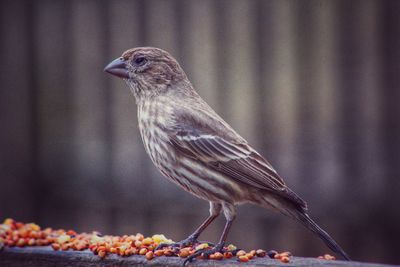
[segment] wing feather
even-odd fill
[[[285,183],[272,166],[226,123],[214,113],[210,114],[203,113],[207,109],[198,110],[201,115],[194,114],[192,106],[190,109],[180,109],[171,131],[169,135],[171,144],[185,155],[201,162],[216,171],[244,184],[275,193],[295,203],[306,210],[306,203],[285,185]]]
[[[235,144],[217,136],[212,136],[207,135],[203,137],[200,135],[187,137],[177,136],[174,143],[180,147],[180,150],[202,161],[215,170],[228,175],[238,181],[262,189],[284,190],[286,188],[283,181],[273,168],[269,167],[267,163],[262,161],[264,159],[248,145],[240,144]]]

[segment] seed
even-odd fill
[[[155,256],[160,256],[164,255],[164,251],[162,250],[156,250],[154,253]]]
[[[233,257],[233,256],[232,252],[226,252],[222,255],[224,255],[224,258],[229,259]]]
[[[197,246],[196,247],[195,249],[197,250],[201,250],[209,247],[209,244],[207,243],[203,243]]]
[[[280,253],[281,257],[285,257],[283,256],[290,257],[292,255],[291,252],[285,251],[287,252],[284,252]]]
[[[28,224],[30,229],[34,231],[40,231],[40,226],[34,223],[29,223],[31,224]]]
[[[329,254],[325,254],[323,258],[327,260],[334,260],[337,259],[333,256]]]
[[[51,245],[54,250],[59,250],[60,248],[60,244],[56,243],[54,243]]]
[[[85,247],[85,245],[79,243],[77,244],[73,247],[74,250],[78,250],[79,251],[84,249]]]
[[[243,250],[239,250],[236,254],[237,257],[244,256],[246,255],[246,252]]]
[[[287,263],[290,261],[289,257],[285,256],[283,256],[283,258],[282,256],[280,260],[282,261],[280,262]]]
[[[136,241],[136,236],[132,235],[129,236],[124,240],[128,242],[132,242]]]
[[[144,238],[142,241],[142,245],[148,246],[152,244],[153,242],[152,238]]]
[[[253,257],[253,255],[251,253],[247,253],[246,255],[250,261]]]
[[[32,238],[38,238],[39,237],[39,233],[36,231],[32,231],[29,233],[29,237]]]
[[[78,234],[76,232],[72,230],[69,230],[65,233],[68,235],[72,236],[73,235],[74,236]]]
[[[101,251],[98,252],[98,256],[103,259],[106,255],[106,251],[101,250]]]
[[[139,252],[139,255],[145,255],[146,254],[148,250],[145,248],[141,248]]]
[[[17,246],[22,247],[26,245],[26,243],[25,239],[22,238],[18,239],[18,240],[16,244]]]
[[[217,252],[212,255],[214,255],[214,259],[217,260],[222,260],[224,256],[223,255],[222,253],[218,252]]]
[[[19,230],[19,236],[20,236],[24,238],[26,238],[28,235],[29,234],[27,229],[22,228],[22,229]]]
[[[256,251],[256,255],[259,257],[265,257],[266,255],[266,251],[261,249],[259,249]]]
[[[141,241],[145,238],[144,237],[141,233],[137,233],[136,235],[136,239],[140,241]]]
[[[137,247],[138,248],[142,246],[142,242],[138,240],[136,240],[134,244],[136,248]]]
[[[173,254],[174,254],[172,250],[167,248],[167,249],[164,250],[164,255],[167,256],[173,256]]]
[[[124,256],[129,256],[133,254],[133,249],[131,248],[129,248],[124,251]]]
[[[118,252],[118,254],[122,256],[125,255],[125,251],[127,248],[128,247],[122,245],[117,248]]]
[[[241,256],[239,256],[239,261],[244,262],[248,262],[249,260],[249,258],[247,256],[243,255]]]
[[[16,222],[14,220],[10,218],[6,218],[3,222],[3,224],[8,225],[12,225]]]
[[[190,249],[185,248],[183,249],[181,249],[178,255],[180,256],[178,257],[184,258],[188,257],[190,255],[189,250]]]
[[[269,257],[273,259],[274,257],[275,259],[275,255],[279,253],[278,252],[274,250],[269,250],[271,251],[267,251],[269,252],[267,253]]]
[[[229,251],[232,251],[237,249],[237,247],[232,244],[229,244],[227,248]]]
[[[145,255],[146,259],[149,260],[153,259],[154,258],[154,254],[153,251],[148,251]]]

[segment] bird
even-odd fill
[[[185,239],[170,246],[181,247],[196,244],[201,233],[223,212],[226,222],[221,237],[212,249],[200,250],[184,261],[188,263],[200,255],[206,258],[214,252],[223,252],[228,233],[236,216],[236,206],[246,203],[254,204],[283,214],[299,222],[322,239],[327,246],[346,260],[351,259],[331,236],[310,218],[306,202],[290,189],[272,165],[211,108],[196,91],[181,66],[171,54],[159,48],[151,47],[138,47],[127,50],[105,67],[104,71],[124,80],[134,96],[137,105],[138,125],[145,150],[156,167],[166,178],[192,194],[209,202],[209,216],[194,232]],[[160,244],[160,248],[169,244]]]

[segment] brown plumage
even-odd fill
[[[135,97],[138,108],[139,128],[146,151],[157,168],[170,180],[194,195],[210,202],[210,217],[188,238],[176,244],[183,245],[195,242],[202,231],[223,211],[227,221],[224,231],[219,242],[211,252],[222,249],[231,224],[236,215],[236,205],[248,202],[275,210],[299,221],[309,229],[321,237],[332,250],[342,255],[346,259],[350,259],[333,239],[307,216],[307,204],[288,187],[269,162],[265,159],[223,120],[197,93],[176,60],[168,53],[160,49],[147,47],[129,49],[119,58],[110,63],[104,70],[124,79]]]

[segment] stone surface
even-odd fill
[[[20,248],[16,247],[12,248],[5,247],[0,253],[0,266],[9,267],[18,266],[27,267],[70,266],[89,266],[87,267],[97,266],[169,266],[173,267],[182,266],[183,260],[176,257],[157,257],[150,261],[146,260],[144,256],[138,256],[122,257],[115,255],[108,255],[105,259],[101,259],[90,251],[55,251],[50,247],[30,247]],[[265,257],[266,258],[256,258],[247,263],[242,263],[234,259],[220,261],[210,260],[198,260],[188,265],[191,266],[284,266],[288,267],[293,266],[352,266],[359,267],[364,266],[368,267],[391,266],[389,265],[355,262],[337,261],[329,261],[310,258],[293,257],[289,263],[285,263]]]

